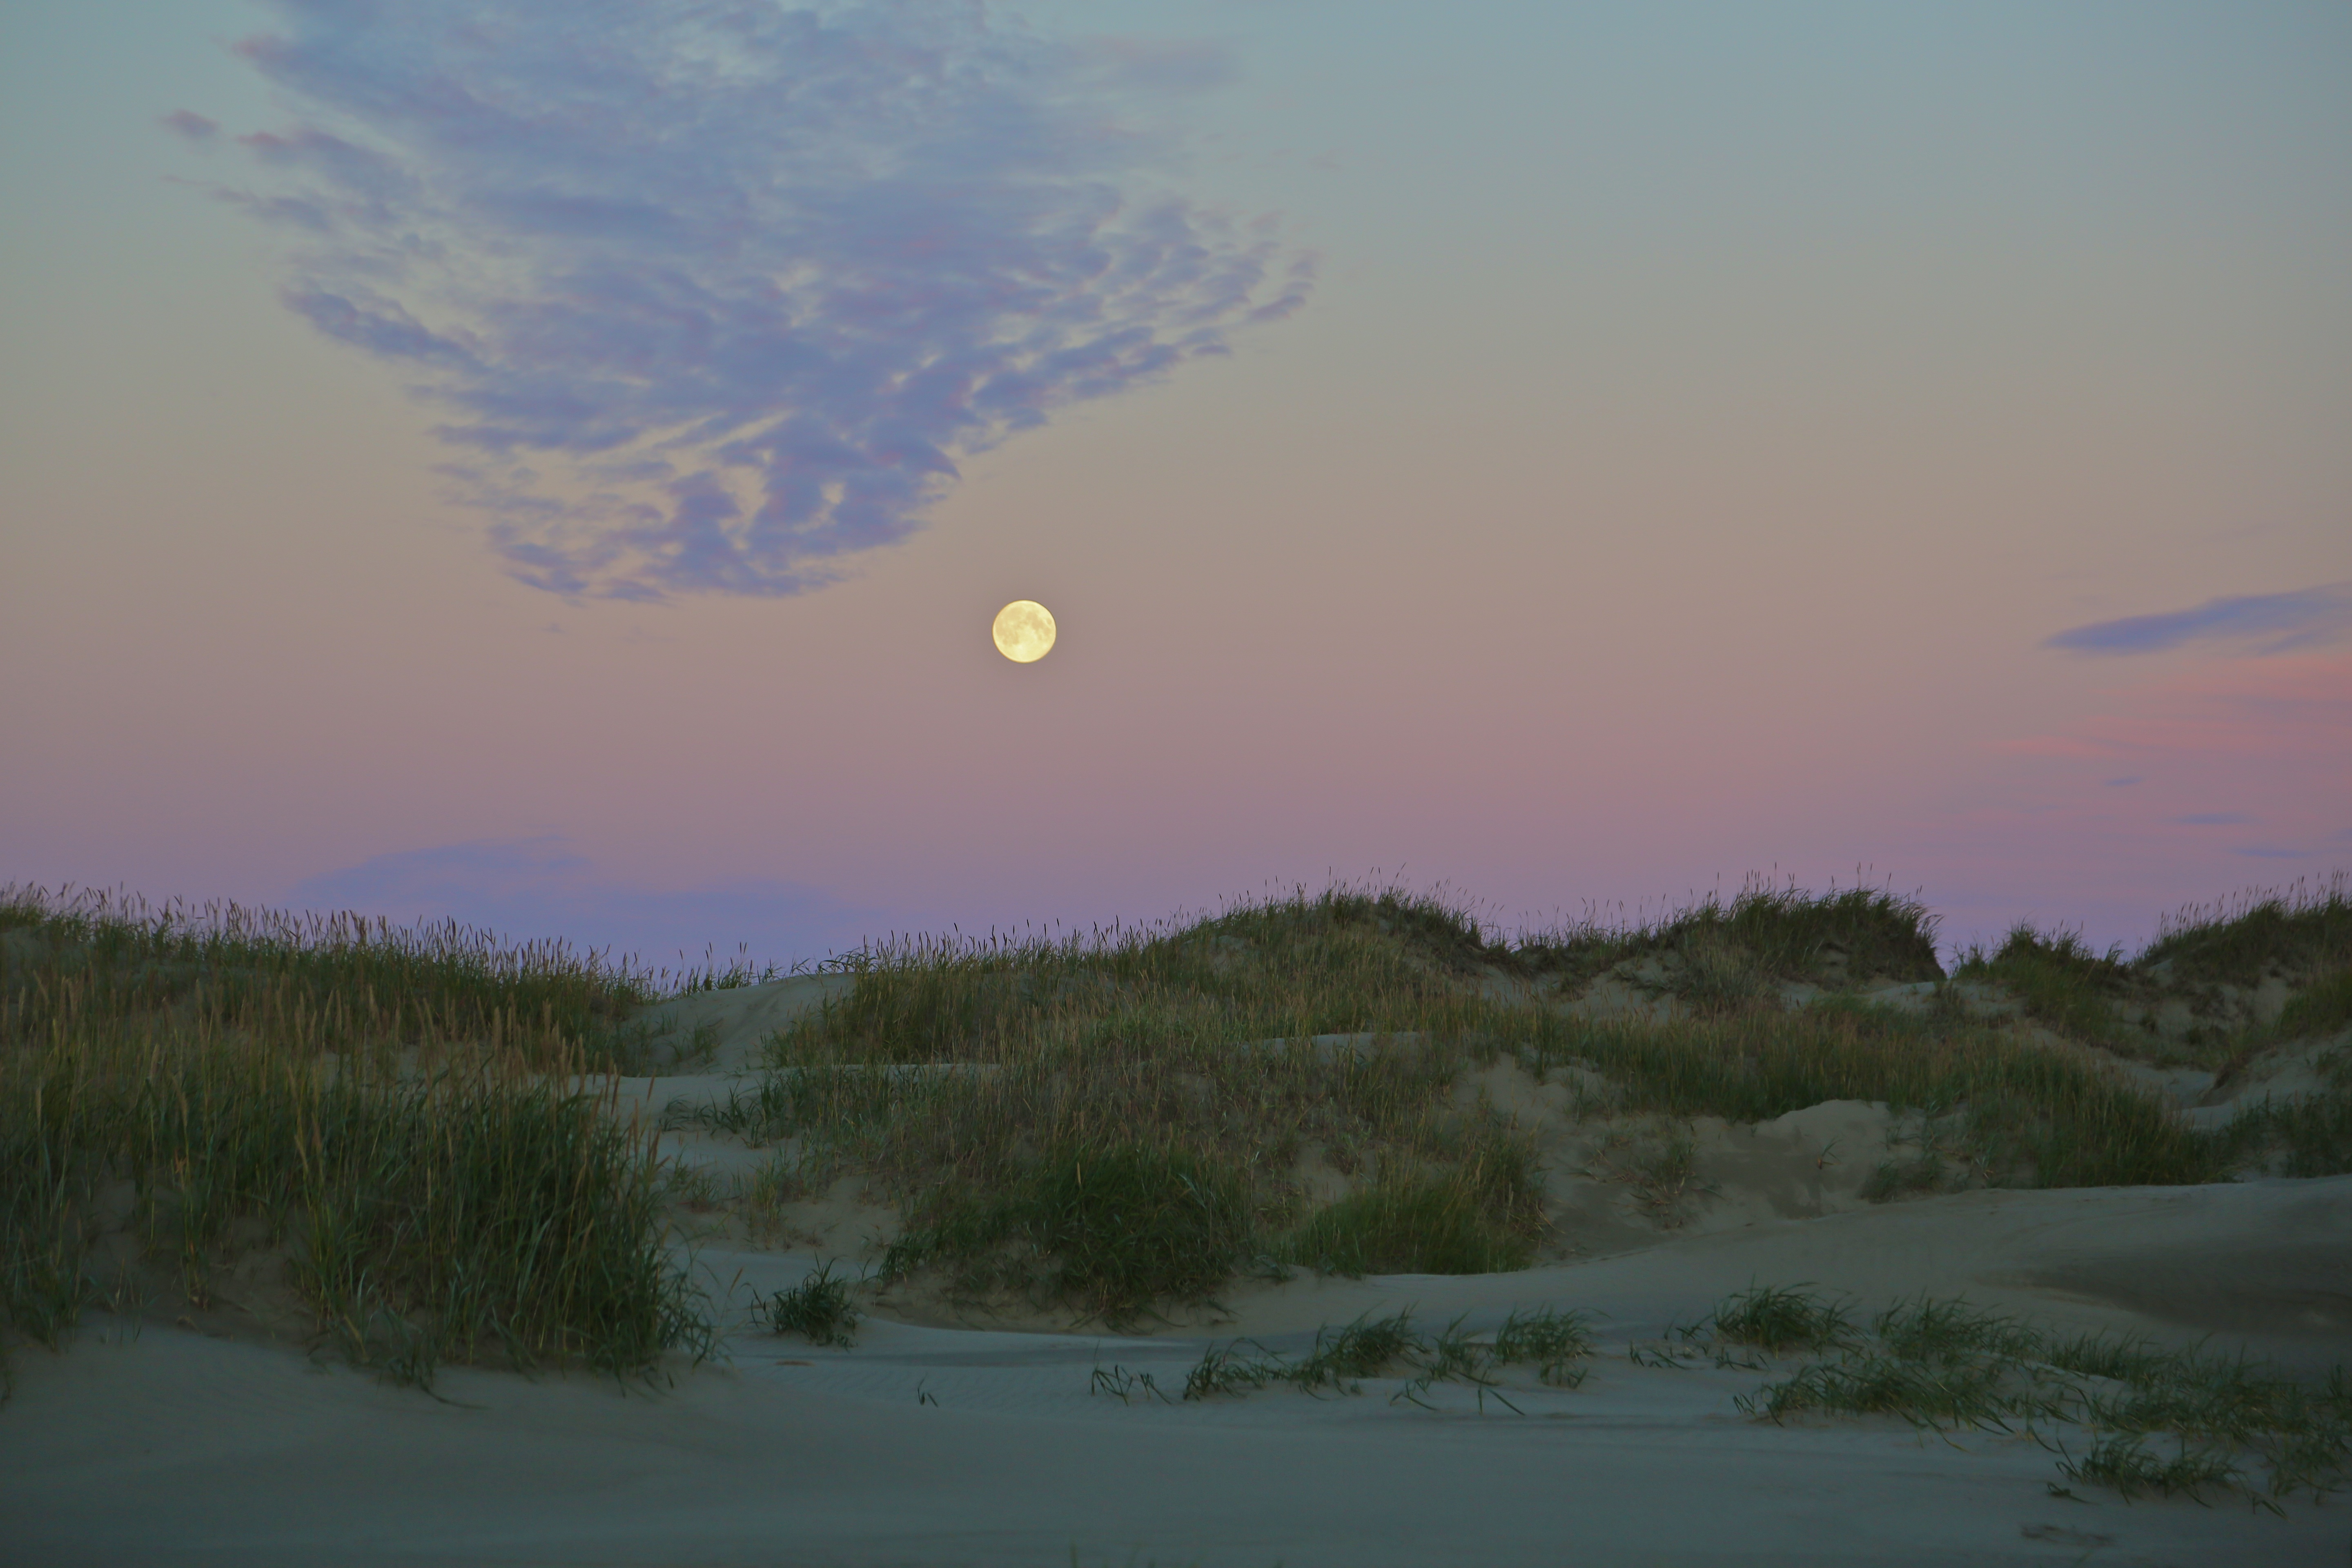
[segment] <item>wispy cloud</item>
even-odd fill
[[[2126,655],[2167,650],[2192,641],[2211,640],[2251,643],[2256,654],[2284,653],[2332,640],[2352,630],[2352,596],[2341,584],[2282,594],[2215,598],[2189,609],[2094,623],[2058,633],[2045,640],[2044,647],[2084,654]]]
[[[2182,815],[2165,819],[2171,824],[2191,826],[2232,826],[2244,825],[2253,820],[2247,814],[2237,812],[2206,812]]]
[[[1311,260],[1285,251],[1267,219],[1242,225],[1154,187],[1169,149],[1121,123],[1119,105],[1214,83],[1231,66],[1214,50],[1045,40],[971,5],[891,0],[792,11],[764,0],[276,0],[285,28],[239,47],[300,110],[298,123],[238,139],[267,174],[258,186],[220,192],[298,238],[286,301],[330,336],[405,368],[452,416],[438,433],[465,455],[446,468],[462,499],[490,511],[492,540],[517,577],[563,595],[658,599],[675,592],[797,593],[838,578],[845,557],[903,539],[957,475],[957,461],[1072,403],[1116,393],[1224,347],[1232,331],[1297,309],[1311,283]]]
[[[173,133],[194,143],[206,144],[216,139],[219,128],[216,122],[205,117],[182,109],[160,118],[159,123]]]

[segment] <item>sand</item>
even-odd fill
[[[1604,1352],[1581,1389],[1514,1389],[1518,1415],[1441,1385],[1429,1411],[1391,1404],[1378,1380],[1360,1397],[1317,1399],[1287,1390],[1189,1405],[1090,1393],[1094,1368],[1118,1366],[1177,1387],[1204,1343],[1198,1330],[1132,1335],[1007,1332],[869,1319],[855,1350],[825,1351],[751,1331],[740,1309],[818,1264],[815,1254],[705,1248],[696,1267],[738,1303],[727,1357],[651,1391],[587,1377],[447,1372],[435,1399],[280,1347],[95,1319],[69,1355],[20,1354],[18,1393],[0,1418],[0,1531],[9,1560],[58,1563],[1197,1563],[1204,1568],[1444,1563],[2343,1563],[2352,1544],[2352,1506],[2293,1504],[2283,1520],[2233,1503],[2053,1498],[2053,1456],[2021,1437],[1922,1437],[1892,1422],[1755,1423],[1730,1404],[1759,1373],[1634,1367],[1623,1350],[1751,1280],[1811,1283],[1874,1302],[1920,1291],[1953,1292],[2059,1323],[2128,1328],[2182,1342],[2210,1334],[2305,1366],[2339,1358],[2352,1337],[2352,1177],[2185,1188],[1979,1193],[1671,1240],[1633,1253],[1502,1276],[1302,1281],[1236,1291],[1227,1328],[1296,1352],[1318,1325],[1396,1308],[1489,1328],[1512,1306],[1553,1302],[1599,1316]]]
[[[0,1415],[0,1561],[50,1563],[1199,1564],[1201,1568],[1368,1568],[1387,1564],[2344,1564],[2352,1555],[2352,1498],[2290,1503],[2283,1519],[2231,1502],[2053,1496],[2055,1456],[2024,1436],[1921,1435],[1894,1420],[1758,1423],[1733,1406],[1763,1373],[1635,1365],[1627,1352],[1749,1284],[1806,1285],[1873,1309],[1919,1293],[1958,1296],[2060,1328],[2105,1328],[2235,1349],[2308,1370],[2352,1358],[2352,1176],[2167,1188],[1968,1192],[1875,1205],[1859,1194],[1874,1161],[1908,1134],[1884,1106],[1838,1100],[1754,1127],[1580,1122],[1570,1083],[1536,1084],[1505,1063],[1460,1086],[1518,1119],[1541,1143],[1567,1257],[1511,1275],[1246,1282],[1221,1303],[1129,1334],[1062,1331],[1038,1313],[992,1314],[906,1285],[881,1295],[852,1350],[817,1349],[755,1328],[751,1302],[887,1236],[892,1216],[846,1181],[798,1205],[766,1247],[715,1227],[689,1259],[729,1324],[719,1361],[668,1367],[657,1385],[457,1368],[426,1396],[261,1334],[92,1317],[68,1354],[18,1352],[16,1394]],[[1375,1378],[1360,1396],[1317,1398],[1287,1388],[1189,1405],[1097,1391],[1097,1369],[1147,1375],[1172,1393],[1210,1342],[1244,1334],[1297,1355],[1320,1327],[1398,1310],[1478,1331],[1538,1304],[1582,1310],[1597,1321],[1601,1352],[1580,1388],[1510,1387],[1518,1413],[1442,1384],[1416,1409]],[[766,1034],[831,989],[806,978],[674,1003],[680,1025],[719,1037],[694,1073],[619,1084],[615,1112],[648,1116],[730,1092]],[[1694,1191],[1665,1196],[1624,1175],[1646,1138],[1680,1134],[1694,1142]],[[686,1128],[663,1135],[670,1154],[727,1176],[767,1157],[723,1137]]]

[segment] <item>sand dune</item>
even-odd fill
[[[1897,1418],[1758,1420],[1738,1404],[1803,1358],[1697,1353],[1684,1332],[1731,1292],[1798,1286],[1867,1314],[1906,1300],[1953,1298],[2063,1333],[2095,1330],[2323,1372],[2352,1351],[2352,1175],[2137,1187],[2007,1188],[1948,1156],[1948,1129],[1876,1101],[1832,1099],[1758,1122],[1629,1113],[1593,1065],[1505,1054],[1457,1063],[1431,1115],[1509,1127],[1540,1173],[1544,1242],[1535,1268],[1496,1274],[1254,1278],[1114,1334],[1009,1291],[973,1300],[926,1271],[866,1293],[856,1344],[825,1349],[763,1328],[757,1304],[825,1268],[864,1272],[901,1224],[897,1208],[805,1152],[794,1123],[711,1112],[757,1095],[766,1041],[845,990],[843,976],[803,976],[675,998],[642,1015],[632,1063],[673,1062],[674,1072],[593,1080],[611,1115],[658,1131],[678,1257],[718,1309],[720,1354],[644,1383],[445,1367],[430,1394],[385,1384],[304,1342],[316,1316],[268,1295],[266,1247],[224,1267],[208,1309],[156,1307],[143,1322],[91,1314],[68,1354],[18,1352],[15,1396],[0,1414],[0,1561],[52,1563],[1199,1564],[1199,1568],[1404,1564],[2343,1563],[2352,1553],[2352,1505],[2289,1499],[2282,1512],[2060,1486],[2052,1442],[2084,1443],[2080,1428],[1922,1434]],[[1551,1387],[1515,1363],[1489,1388],[1368,1375],[1356,1394],[1275,1384],[1237,1397],[1174,1398],[1211,1347],[1243,1341],[1296,1363],[1327,1329],[1395,1313],[1479,1336],[1538,1307],[1582,1313],[1597,1344],[1580,1384]],[[1780,1005],[1957,1006],[2084,1060],[2209,1125],[2319,1086],[2345,1037],[2276,1042],[2236,1061],[2131,1060],[2044,1029],[1995,986],[1874,980],[1843,990],[1789,982]],[[1510,998],[1591,1016],[1679,1017],[1670,955],[1626,960],[1570,994],[1490,972]],[[1412,1032],[1241,1040],[1231,1048],[1339,1064],[1423,1046]],[[1317,1206],[1362,1190],[1365,1163],[1303,1136],[1286,1189]],[[1001,1074],[998,1062],[878,1062],[850,1068],[901,1087]],[[2286,994],[2220,988],[2234,1028],[2276,1018]],[[1934,1179],[1888,1184],[1898,1166]]]
[[[732,1303],[728,1357],[654,1391],[591,1379],[450,1371],[433,1399],[281,1348],[95,1319],[72,1354],[21,1356],[19,1390],[0,1421],[0,1509],[13,1561],[62,1563],[1197,1563],[1207,1568],[1406,1563],[2341,1563],[2352,1537],[2352,1509],[2294,1504],[2284,1520],[2231,1504],[2053,1497],[2052,1455],[2021,1436],[1921,1437],[1901,1424],[1868,1420],[1776,1426],[1739,1415],[1730,1402],[1759,1373],[1634,1366],[1624,1352],[1749,1281],[1808,1282],[1874,1305],[1916,1292],[1952,1293],[2063,1325],[2122,1328],[2183,1343],[2209,1334],[2297,1365],[2339,1359],[2352,1333],[2352,1177],[2179,1188],[1977,1193],[1669,1240],[1632,1253],[1506,1275],[1308,1280],[1237,1289],[1216,1332],[1297,1351],[1318,1326],[1391,1310],[1491,1328],[1511,1307],[1549,1302],[1594,1313],[1603,1345],[1592,1376],[1575,1391],[1513,1385],[1518,1415],[1440,1384],[1427,1410],[1391,1404],[1378,1379],[1360,1396],[1318,1399],[1291,1391],[1174,1405],[1089,1392],[1097,1366],[1147,1373],[1173,1390],[1202,1350],[1204,1324],[1130,1336],[1024,1332],[870,1319],[854,1350],[820,1350],[751,1329],[744,1309],[816,1266],[814,1255],[705,1247],[695,1265]]]

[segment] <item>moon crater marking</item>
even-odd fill
[[[997,614],[991,630],[996,647],[1006,658],[1024,664],[1042,658],[1055,645],[1056,626],[1053,616],[1039,603],[1024,599],[1008,604]]]

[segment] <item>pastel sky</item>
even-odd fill
[[[2343,5],[1405,5],[1189,0],[785,5],[757,0],[8,0],[0,20],[0,880],[450,919],[639,954],[812,960],[884,931],[1143,919],[1333,877],[1455,889],[1503,926],[1666,903],[1756,874],[1917,890],[1963,942],[2024,917],[2136,944],[2166,910],[2352,867],[2352,17]],[[990,617],[1015,597],[1049,605],[1062,641],[1030,667],[992,651]]]

